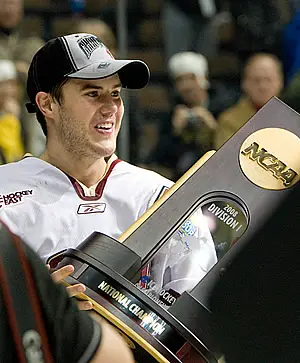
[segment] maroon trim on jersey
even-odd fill
[[[83,189],[76,179],[68,175],[67,175],[71,182],[78,196],[83,200],[88,201],[92,201],[99,200],[102,196],[107,180],[113,169],[116,165],[117,164],[123,160],[119,159],[115,159],[111,164],[106,174],[103,179],[99,182],[95,190],[95,196],[85,196],[84,193]]]

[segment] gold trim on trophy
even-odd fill
[[[91,301],[93,304],[93,309],[113,325],[125,335],[130,339],[140,346],[154,358],[157,362],[162,363],[169,363],[169,361],[163,356],[151,345],[138,334],[119,319],[95,301],[91,299]]]
[[[160,198],[133,224],[118,238],[118,241],[123,242],[142,224],[170,197],[177,190],[206,162],[207,162],[212,155],[217,151],[213,150],[210,150],[203,155],[178,181],[168,190],[162,194]]]
[[[128,340],[132,340],[131,344],[135,343],[144,349],[151,356],[159,363],[169,363],[169,360],[167,359],[160,353],[150,344],[137,333],[127,325],[121,320],[114,315],[87,295],[83,293],[81,293],[76,296],[77,299],[92,302],[93,306],[93,311],[97,312],[100,316],[106,320],[111,324],[128,339],[124,339],[128,345]],[[66,286],[70,286],[70,284],[65,281],[61,282]],[[134,350],[133,347],[129,345],[130,348]]]

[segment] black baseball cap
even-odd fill
[[[137,60],[123,60],[115,59],[103,42],[94,35],[85,33],[79,33],[58,37],[50,40],[34,55],[28,72],[27,87],[27,92],[30,102],[25,105],[29,113],[35,113],[37,109],[35,101],[36,94],[41,91],[48,92],[55,86],[59,84],[65,77],[84,79],[93,79],[106,78],[118,72],[122,87],[130,89],[140,89],[146,86],[149,80],[150,74],[148,66],[143,61]]]

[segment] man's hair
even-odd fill
[[[49,93],[54,100],[55,100],[61,105],[63,101],[63,97],[62,90],[63,85],[67,83],[69,80],[69,78],[65,77],[60,83],[56,85],[51,89]],[[45,136],[47,137],[48,132],[47,127],[46,121],[44,116],[38,107],[36,114],[36,117],[41,126],[42,129]]]
[[[276,65],[278,70],[278,72],[282,78],[284,74],[283,69],[283,65],[279,58],[275,55],[271,53],[263,52],[257,52],[250,56],[245,63],[243,69],[243,73],[242,75],[244,79],[246,77],[247,71],[252,64],[256,61],[258,60],[267,58],[272,60]]]

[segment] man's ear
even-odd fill
[[[52,98],[48,93],[44,92],[38,92],[35,99],[37,105],[44,116],[47,117],[52,118],[53,112],[53,102]]]

